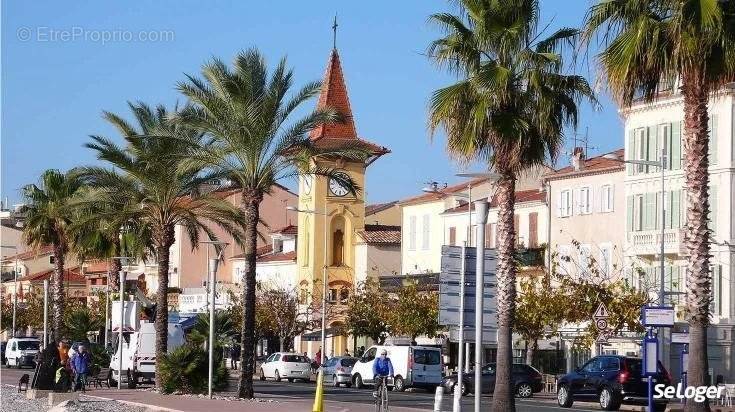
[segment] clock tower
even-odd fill
[[[320,320],[324,273],[327,280],[326,294],[327,298],[326,343],[325,354],[341,355],[347,347],[347,338],[340,329],[346,307],[346,301],[356,286],[354,277],[356,233],[364,229],[365,207],[366,168],[379,157],[390,152],[387,148],[369,142],[358,137],[337,49],[333,48],[330,55],[318,101],[317,108],[332,107],[344,117],[340,123],[322,125],[312,131],[310,137],[315,147],[325,149],[358,147],[370,154],[363,160],[348,159],[332,156],[317,156],[310,159],[310,168],[328,168],[352,179],[358,186],[357,194],[353,194],[337,180],[319,176],[308,176],[299,178],[299,209],[308,211],[298,214],[298,240],[297,249],[298,287],[302,303],[310,303],[313,317]],[[316,327],[296,341],[296,350],[305,351],[314,354],[320,346],[321,327]]]

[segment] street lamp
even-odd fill
[[[322,297],[321,329],[321,351],[320,364],[324,366],[326,353],[326,336],[325,332],[326,324],[327,286],[328,286],[327,277],[327,241],[328,237],[327,226],[327,215],[326,210],[323,212],[318,212],[314,210],[302,209],[292,206],[287,206],[286,209],[290,211],[324,216],[324,239],[323,274]]]
[[[660,276],[659,301],[660,306],[665,306],[665,254],[664,256],[665,250],[665,227],[664,223],[666,214],[666,209],[664,204],[665,194],[665,168],[666,156],[665,149],[662,149],[659,161],[633,160],[627,160],[621,159],[616,153],[610,153],[603,155],[603,158],[629,164],[651,166],[660,168],[661,174],[661,229],[660,252]]]
[[[218,246],[220,247],[216,258],[209,258],[209,249],[207,249],[208,274],[209,298],[209,328],[208,359],[208,397],[212,399],[213,379],[213,366],[214,360],[213,356],[214,350],[214,337],[215,315],[215,301],[216,275],[219,261],[224,255],[224,249],[228,244],[227,242],[210,240],[208,241],[201,241],[200,243],[211,245],[215,247],[215,252],[217,252]]]
[[[469,373],[469,362],[464,362],[465,356],[464,327],[464,316],[465,308],[464,304],[466,280],[466,248],[471,245],[472,209],[472,182],[467,183],[468,194],[458,193],[453,193],[452,196],[468,199],[467,205],[468,211],[468,221],[467,238],[463,243],[461,253],[462,257],[460,271],[460,297],[459,319],[458,358],[457,381],[459,384],[459,390],[455,390],[453,401],[453,411],[457,412],[461,410],[461,388],[463,380],[463,369],[462,364],[465,363],[466,372]],[[489,172],[479,172],[477,173],[460,173],[455,175],[459,177],[470,178],[486,178],[496,182],[501,175]],[[482,327],[476,324],[475,337],[476,343],[475,354],[476,358],[475,363],[479,364],[479,354],[481,354],[482,342]],[[483,219],[483,228],[478,227],[477,244],[477,249],[484,248],[484,236],[480,237],[480,229],[484,235],[484,223],[487,218],[487,208],[485,207],[484,211],[485,217],[478,217],[478,221]],[[427,193],[446,194],[438,189],[436,184],[432,184],[422,190]],[[482,316],[482,293],[476,297],[476,309],[480,306],[480,316]],[[479,280],[480,290],[482,290],[482,270],[479,275],[475,278]],[[467,351],[469,355],[469,347],[470,342],[467,342]],[[476,408],[479,408],[479,399],[476,403]],[[480,368],[476,366],[476,375]],[[465,358],[469,361],[469,356]]]
[[[123,353],[122,346],[123,340],[124,318],[125,311],[124,292],[127,272],[123,269],[118,272],[120,283],[119,292],[120,314],[120,322],[118,336],[118,347],[119,351],[118,358],[118,370],[117,389],[122,390],[122,371],[123,361],[122,357]],[[110,259],[116,259],[120,261],[121,266],[129,266],[124,263],[134,258],[129,257],[120,256],[118,257],[113,257]],[[129,379],[135,379],[135,375],[127,377]],[[108,289],[109,287],[109,281],[108,283]]]
[[[18,278],[18,260],[17,256],[18,246],[2,245],[0,247],[5,248],[12,249],[15,251],[14,268],[14,284],[13,301],[12,322],[12,326],[11,337],[15,337],[16,327],[16,321],[18,286],[17,282]]]

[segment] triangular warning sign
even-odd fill
[[[607,318],[609,317],[609,313],[604,303],[600,303],[595,312],[593,316],[595,318]]]

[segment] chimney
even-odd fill
[[[584,153],[584,149],[581,147],[575,147],[572,154],[571,163],[573,167],[574,171],[579,171],[584,169],[584,160],[585,158]]]

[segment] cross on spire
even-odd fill
[[[338,24],[337,23],[337,14],[335,13],[334,19],[332,27],[333,31],[333,48],[336,49],[336,41]]]

